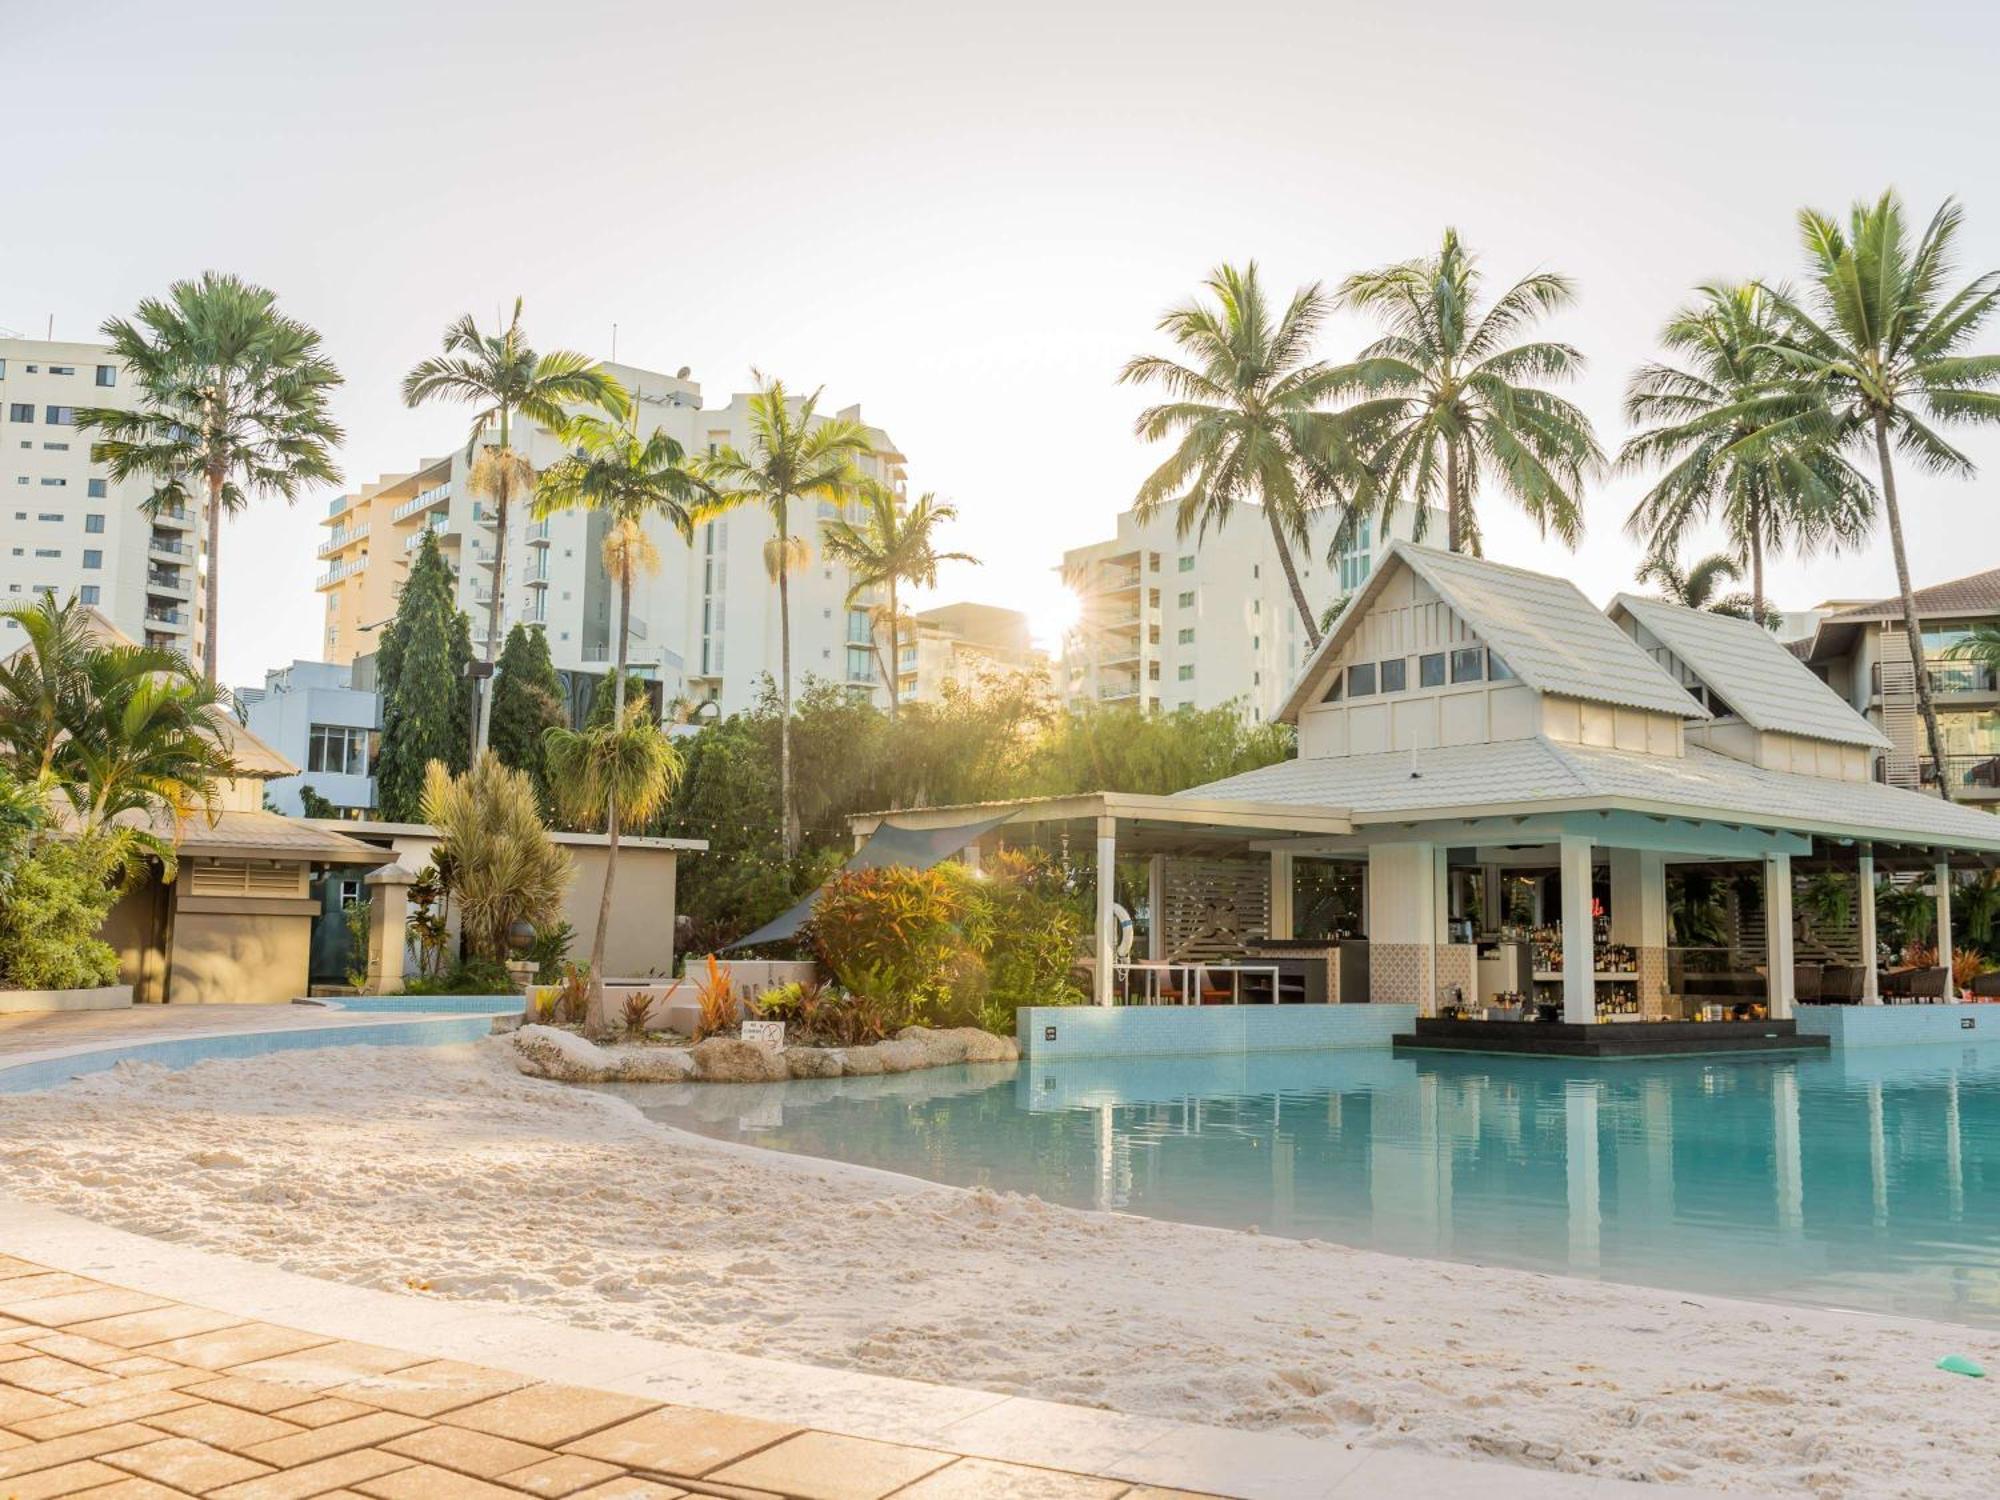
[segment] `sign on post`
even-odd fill
[[[741,1024],[741,1040],[775,1053],[784,1051],[785,1022],[777,1021],[746,1021]]]

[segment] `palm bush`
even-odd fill
[[[123,868],[116,842],[98,836],[75,839],[45,839],[17,866],[0,906],[0,984],[27,989],[68,989],[100,987],[116,983],[120,965],[116,950],[97,936],[117,897]]]
[[[465,774],[457,776],[435,761],[427,769],[422,805],[423,819],[441,833],[438,855],[450,862],[453,895],[465,941],[473,957],[498,963],[506,961],[508,927],[520,920],[539,927],[556,921],[575,871],[569,855],[552,841],[540,815],[532,783],[525,774],[508,768],[489,752],[482,754]]]

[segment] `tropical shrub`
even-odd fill
[[[622,1008],[622,1019],[624,1030],[629,1034],[636,1037],[644,1034],[655,997],[650,992],[638,991],[625,997]]]
[[[588,966],[565,960],[558,965],[556,1010],[559,1019],[566,1024],[582,1025],[587,1017],[591,972]]]
[[[560,977],[562,964],[568,957],[574,938],[574,926],[564,919],[536,929],[535,939],[526,952],[526,959],[536,964],[536,981],[546,984],[556,983]]]
[[[1087,929],[1079,898],[1066,888],[1059,869],[1043,855],[1003,850],[986,862],[985,879],[971,882],[973,905],[984,908],[982,920],[973,926],[984,963],[985,987],[979,1023],[991,1032],[1012,1033],[1016,1008],[1080,1003],[1085,996],[1070,978]]]
[[[733,983],[711,953],[706,959],[706,974],[696,982],[696,995],[699,1011],[694,1041],[725,1032],[737,1024],[739,1007]]]
[[[70,989],[102,987],[117,982],[119,963],[116,951],[96,936],[117,897],[119,854],[110,841],[88,837],[73,841],[45,840],[17,863],[0,909],[0,983],[24,989]]]
[[[850,993],[870,996],[888,1006],[902,1025],[926,1022],[954,1009],[954,989],[966,979],[965,955],[974,951],[964,925],[975,913],[964,882],[941,866],[922,871],[898,866],[845,872],[826,884],[815,904],[809,934],[821,962]]]
[[[788,1039],[832,1046],[860,1046],[883,1040],[889,1035],[890,1008],[869,993],[846,993],[816,980],[775,986],[758,999],[759,1016],[787,1024]]]
[[[417,995],[504,995],[518,992],[514,980],[500,961],[475,957],[460,964],[443,974],[418,976],[405,981],[403,993]]]
[[[469,956],[503,962],[508,954],[506,933],[513,922],[525,921],[538,928],[555,922],[574,872],[570,856],[553,842],[542,820],[532,783],[525,773],[509,769],[488,751],[463,776],[453,776],[443,764],[433,760],[426,769],[421,814],[441,835],[437,856],[449,862],[452,892]]]

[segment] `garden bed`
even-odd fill
[[[790,1046],[778,1051],[730,1036],[716,1036],[688,1045],[633,1043],[598,1046],[572,1031],[532,1023],[513,1030],[510,1040],[516,1067],[528,1075],[572,1083],[649,1082],[771,1083],[796,1079],[875,1075],[973,1063],[1008,1063],[1019,1059],[1016,1041],[971,1027],[935,1030],[917,1026],[906,1027],[891,1040],[854,1047]]]

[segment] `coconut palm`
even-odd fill
[[[1696,301],[1676,312],[1661,334],[1662,345],[1678,363],[1646,363],[1627,387],[1627,419],[1643,428],[1625,442],[1618,460],[1621,469],[1660,468],[1664,471],[1627,519],[1627,531],[1645,543],[1652,557],[1672,559],[1695,527],[1719,516],[1732,553],[1749,571],[1749,617],[1766,618],[1765,564],[1767,553],[1788,549],[1803,557],[1862,538],[1873,521],[1874,493],[1866,478],[1843,456],[1841,426],[1819,392],[1784,382],[1784,368],[1771,347],[1779,332],[1770,297],[1760,286],[1720,283],[1699,287]]]
[[[1909,574],[1892,452],[1896,448],[1926,471],[1968,477],[1975,472],[1971,460],[1945,440],[1938,426],[2000,421],[2000,353],[1976,354],[1969,349],[2000,300],[2000,270],[1985,271],[1948,295],[1943,284],[1952,271],[1952,248],[1963,219],[1956,202],[1947,199],[1912,246],[1901,199],[1891,190],[1872,203],[1854,204],[1846,229],[1824,214],[1802,209],[1799,221],[1808,262],[1808,293],[1803,299],[1782,288],[1770,293],[1785,332],[1773,348],[1797,388],[1833,405],[1849,421],[1856,440],[1872,445],[1894,560],[1918,707],[1936,765],[1939,796],[1950,801],[1942,740],[1928,679],[1923,642]]]
[[[682,756],[652,718],[649,703],[641,699],[621,705],[615,718],[577,730],[551,729],[544,735],[550,778],[558,806],[576,822],[604,821],[607,835],[606,868],[592,943],[585,1031],[593,1040],[609,1034],[603,987],[605,958],[622,815],[641,822],[661,809],[678,783],[683,767]]]
[[[1307,548],[1310,521],[1323,506],[1342,502],[1347,471],[1336,418],[1324,409],[1333,389],[1332,371],[1312,355],[1311,345],[1331,305],[1317,282],[1299,289],[1274,321],[1255,260],[1241,268],[1221,264],[1201,283],[1213,302],[1198,300],[1166,312],[1156,326],[1178,346],[1180,359],[1145,354],[1129,361],[1119,375],[1122,383],[1160,386],[1168,399],[1139,413],[1134,430],[1147,442],[1177,438],[1173,453],[1142,483],[1133,506],[1142,523],[1171,506],[1180,538],[1222,529],[1241,502],[1259,502],[1308,643],[1317,647],[1322,631],[1299,577],[1294,550]]]
[[[565,423],[569,406],[594,405],[622,413],[628,400],[618,383],[585,355],[563,350],[540,354],[528,344],[521,324],[523,301],[517,297],[509,323],[496,334],[482,333],[469,313],[446,327],[442,354],[421,360],[404,378],[401,395],[410,408],[438,398],[476,405],[466,452],[470,460],[490,428],[498,442],[476,458],[467,478],[470,488],[494,501],[492,581],[483,658],[490,666],[498,653],[509,513],[512,500],[531,491],[535,472],[528,458],[512,446],[512,421],[517,415],[554,432]],[[490,733],[490,674],[481,685],[474,728],[475,750],[484,750]]]
[[[780,699],[780,781],[783,848],[788,861],[798,853],[799,836],[791,771],[791,682],[790,577],[810,561],[809,543],[791,528],[792,506],[824,500],[844,509],[859,481],[854,461],[874,448],[867,429],[855,420],[817,416],[818,389],[805,397],[792,397],[781,382],[756,375],[760,388],[749,400],[748,417],[752,440],[747,453],[727,445],[703,464],[703,474],[717,488],[720,507],[753,503],[763,506],[773,520],[774,534],[765,549],[766,570],[777,584],[780,607],[781,664]]]
[[[310,484],[336,484],[340,477],[332,456],[345,434],[332,420],[327,400],[342,379],[311,327],[278,311],[276,293],[226,274],[205,272],[199,280],[173,282],[166,299],[143,300],[133,320],[112,318],[101,328],[137,388],[138,404],[131,410],[87,408],[75,414],[78,428],[96,434],[91,454],[119,482],[140,476],[153,485],[144,507],[150,515],[183,510],[197,492],[205,505],[206,543],[202,671],[211,685],[217,681],[221,522],[257,498],[276,495],[291,503]]]
[[[1770,612],[1758,609],[1751,595],[1741,591],[1726,593],[1722,592],[1741,578],[1741,565],[1729,553],[1723,552],[1703,556],[1683,570],[1671,556],[1654,556],[1644,560],[1634,574],[1638,582],[1655,587],[1668,602],[1693,610],[1700,610],[1769,624],[1774,617]]]
[[[954,561],[976,564],[980,561],[968,553],[938,550],[936,531],[946,522],[957,519],[957,508],[927,492],[911,504],[887,485],[868,480],[861,487],[861,514],[859,520],[831,519],[822,525],[822,547],[826,556],[849,567],[851,579],[848,606],[879,587],[887,598],[870,612],[874,627],[887,633],[887,654],[883,666],[889,693],[890,719],[894,721],[899,713],[900,641],[903,618],[899,611],[898,586],[934,587],[941,564]]]
[[[1355,402],[1342,413],[1343,427],[1368,465],[1385,527],[1392,507],[1405,501],[1418,507],[1412,534],[1422,540],[1431,510],[1442,499],[1450,551],[1481,552],[1481,528],[1475,505],[1485,480],[1492,478],[1547,533],[1574,548],[1584,530],[1580,486],[1604,461],[1591,424],[1580,408],[1542,388],[1542,383],[1574,378],[1585,362],[1573,346],[1554,341],[1509,342],[1529,325],[1572,304],[1574,284],[1562,274],[1541,271],[1519,280],[1482,311],[1479,304],[1483,276],[1455,230],[1447,228],[1438,254],[1352,275],[1339,288],[1342,306],[1381,315],[1389,330],[1354,361],[1332,372],[1330,386]]]

